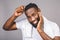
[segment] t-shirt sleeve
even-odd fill
[[[16,22],[16,25],[17,29],[23,29],[24,28],[23,23],[23,21],[20,21]]]
[[[60,36],[60,30],[58,25],[56,23],[54,27],[54,32],[55,36]]]

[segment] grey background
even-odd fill
[[[26,5],[31,2],[36,3],[39,7],[40,9],[41,7],[42,13],[47,19],[48,19],[54,22],[56,22],[60,27],[60,0],[0,0],[0,40],[22,40],[22,35],[21,30],[9,31],[5,31],[2,29],[3,25],[6,21],[14,12],[15,8],[16,8],[21,5]],[[22,15],[15,20],[17,21],[21,19],[26,18],[24,17],[25,15],[24,14]]]

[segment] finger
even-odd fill
[[[38,12],[39,17],[41,20],[42,16],[41,12]]]
[[[23,10],[24,8],[23,4],[22,6],[17,7],[16,10]]]
[[[43,17],[41,13],[42,12],[38,12],[38,14],[40,18],[40,23],[43,23]]]
[[[38,12],[39,17],[42,16],[41,12]]]
[[[16,7],[16,12],[19,12],[17,13],[22,12],[24,11],[24,6],[23,5],[21,6],[17,8]]]
[[[23,4],[20,8],[23,9],[24,9],[24,8]]]

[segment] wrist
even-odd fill
[[[12,16],[15,18],[19,17],[15,15],[15,12]]]
[[[44,31],[42,29],[38,29],[36,30],[40,33]]]
[[[13,13],[12,17],[14,21],[18,16],[15,16]]]

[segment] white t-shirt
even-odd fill
[[[27,19],[23,19],[25,20],[22,20],[18,22],[16,22],[16,25],[17,29],[21,29],[23,36],[23,40],[43,40],[39,33],[38,33],[37,29],[32,26]],[[45,29],[43,29],[46,34],[52,38],[54,38],[56,36],[60,36],[59,29],[58,25],[55,23],[48,20],[44,17],[43,16],[44,22],[44,26],[43,24],[44,28]]]

